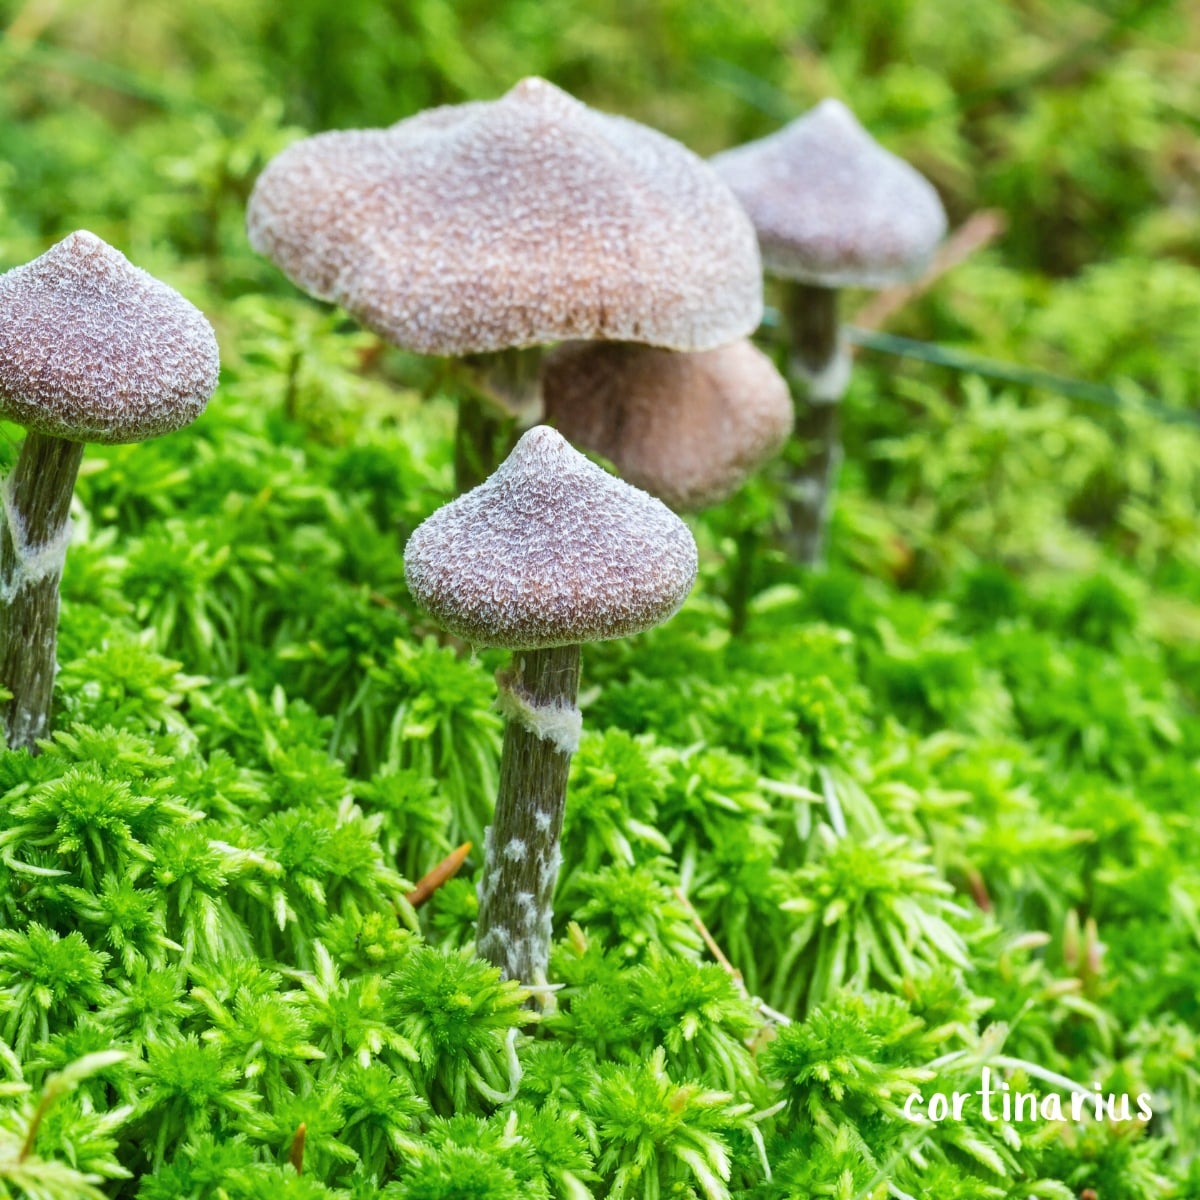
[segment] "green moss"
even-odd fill
[[[935,180],[955,220],[1002,205],[1009,232],[892,319],[896,332],[1115,386],[1124,397],[1195,407],[1199,226],[1191,204],[1199,111],[1185,62],[1196,37],[1186,4],[1026,7],[923,0],[685,4],[330,5],[324,0],[127,7],[103,0],[87,7],[14,7],[0,58],[0,267],[28,260],[70,229],[88,226],[200,303],[218,325],[225,371],[209,413],[184,435],[86,452],[64,585],[55,733],[38,757],[0,752],[0,1197],[226,1200],[663,1197],[859,1200],[1188,1196],[1197,1192],[1200,886],[1195,863],[1200,751],[1200,457],[1195,430],[946,369],[862,355],[845,406],[847,461],[828,572],[799,574],[771,546],[781,504],[777,471],[692,523],[702,552],[700,586],[673,622],[636,640],[589,647],[584,668],[585,735],[572,770],[550,975],[562,988],[542,1015],[473,955],[474,887],[499,764],[492,653],[476,656],[436,634],[405,593],[400,547],[451,489],[452,411],[441,373],[301,297],[245,244],[243,206],[264,161],[304,131],[391,122],[425,105],[494,95],[533,71],[712,151],[771,129],[830,92]],[[1065,1080],[1153,1098],[1151,1123],[911,1122],[902,1107],[915,1092],[977,1090],[982,1066],[1000,1061],[1013,1084],[1051,1091]],[[477,843],[460,875],[414,912],[409,886],[466,839]]]

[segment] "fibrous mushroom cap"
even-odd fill
[[[31,430],[75,442],[119,443],[140,441],[179,429],[197,419],[217,385],[220,361],[214,332],[203,314],[173,289],[130,263],[121,253],[91,233],[78,230],[37,258],[0,276],[0,415]]]
[[[879,145],[842,103],[830,98],[774,134],[715,156],[711,162],[742,202],[756,228],[766,270],[775,275],[827,287],[887,285],[919,274],[946,231],[946,215],[934,187],[914,168]]]
[[[695,581],[698,553],[689,529],[660,501],[610,475],[578,453],[554,430],[542,425],[529,430],[494,474],[484,483],[435,512],[413,532],[405,550],[405,575],[412,594],[444,627],[474,645],[532,649],[620,637],[646,630],[664,621],[679,608]]]
[[[216,387],[220,363],[214,331],[200,310],[95,235],[79,229],[39,257],[0,276],[0,415],[26,428],[73,442],[137,442],[179,429],[197,419]]]
[[[466,354],[580,338],[636,340],[680,349],[701,349],[731,341],[750,332],[761,319],[761,269],[753,229],[727,187],[701,159],[667,136],[627,119],[596,112],[541,79],[529,78],[498,100],[431,109],[382,130],[330,132],[300,141],[272,160],[257,182],[248,208],[250,242],[310,294],[340,304],[367,326],[395,344],[425,354]]]
[[[679,511],[692,511],[718,502],[734,492],[757,466],[781,447],[793,428],[794,409],[787,385],[768,357],[745,340],[714,350],[688,355],[628,344],[572,343],[555,349],[543,365],[543,391],[548,419],[572,442],[609,458],[627,481],[654,494]]]

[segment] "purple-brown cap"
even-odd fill
[[[329,132],[297,142],[272,161],[257,182],[248,207],[249,241],[307,293],[342,305],[361,322],[396,345],[422,353],[455,355],[550,343],[569,338],[634,340],[679,349],[704,349],[748,334],[761,319],[761,269],[753,229],[730,192],[708,165],[674,140],[631,120],[594,111],[543,80],[529,77],[498,100],[431,109],[385,129]]]
[[[218,382],[219,360],[215,335],[204,315],[174,290],[128,262],[122,254],[91,233],[78,230],[37,258],[0,276],[0,416],[38,432],[74,442],[114,443],[137,442],[179,429],[199,417]]]
[[[662,502],[602,471],[546,425],[527,431],[506,460],[485,483],[439,509],[415,530],[404,551],[405,574],[411,594],[447,629],[473,645],[534,649],[620,637],[646,630],[666,620],[679,608],[694,583],[698,554],[690,531]]]
[[[793,405],[786,383],[766,355],[744,340],[715,350],[686,354],[620,343],[571,343],[553,350],[542,366],[542,388],[548,419],[573,443],[610,459],[625,480],[656,495],[677,511],[692,511],[721,501],[739,488],[752,471],[784,444],[794,425]]]
[[[773,275],[831,288],[846,286],[881,287],[919,274],[946,232],[947,218],[935,188],[914,168],[878,144],[842,103],[829,98],[776,133],[713,157],[710,161],[742,202],[757,231],[765,269]]]

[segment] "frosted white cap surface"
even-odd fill
[[[219,362],[216,338],[206,318],[176,291],[130,263],[121,253],[87,231],[70,234],[34,261],[0,275],[0,415],[34,431],[76,442],[121,443],[145,440],[186,426],[202,413],[218,382]]]
[[[881,287],[919,275],[947,230],[946,214],[934,187],[914,168],[878,144],[841,102],[830,98],[774,134],[717,155],[709,160],[740,199],[756,228],[767,273],[826,287]]]
[[[606,473],[570,446],[561,435],[544,425],[526,432],[507,459],[486,482],[436,511],[415,530],[405,549],[405,573],[410,592],[446,629],[474,645],[532,649],[620,637],[646,630],[666,620],[679,608],[693,585],[697,570],[697,550],[689,529],[662,502]]]
[[[542,79],[528,78],[498,100],[431,109],[385,129],[329,132],[297,142],[272,161],[257,181],[248,209],[249,241],[301,288],[319,298],[338,303],[368,327],[398,346],[426,354],[461,354],[543,344],[570,338],[634,340],[679,349],[700,349],[727,343],[752,331],[761,319],[761,268],[753,227],[712,168],[676,141],[631,120],[594,111]]]
[[[543,393],[548,419],[572,442],[612,460],[625,480],[656,495],[677,511],[690,511],[720,502],[739,488],[753,470],[783,446],[794,425],[793,403],[787,385],[767,356],[745,340],[707,352],[684,354],[627,344],[573,343],[555,349],[543,364]]]

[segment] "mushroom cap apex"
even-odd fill
[[[563,90],[541,76],[526,76],[511,87],[506,95],[524,100],[537,101],[567,102],[576,105],[581,104]]]

